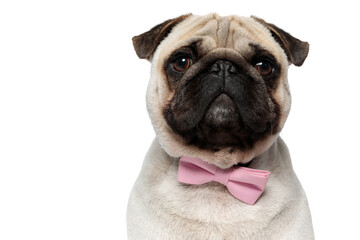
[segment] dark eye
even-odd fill
[[[273,65],[269,62],[265,60],[257,63],[256,63],[255,67],[259,73],[263,76],[267,76],[271,74],[272,73],[274,69]]]
[[[179,72],[183,72],[187,70],[192,64],[192,59],[188,57],[178,57],[173,63],[172,65],[174,70]]]

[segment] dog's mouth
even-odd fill
[[[202,124],[204,124],[215,129],[231,129],[239,125],[241,121],[240,115],[236,105],[229,95],[225,93],[221,93],[220,95],[216,97],[210,104],[202,120]]]
[[[196,127],[196,134],[192,134],[190,143],[196,144],[204,148],[209,148],[215,150],[224,147],[228,147],[245,149],[253,147],[251,142],[247,141],[249,138],[249,132],[241,117],[240,112],[234,100],[226,93],[221,93],[212,100],[208,106],[202,119]]]
[[[165,117],[169,125],[177,134],[181,135],[188,144],[195,145],[201,148],[217,151],[224,147],[229,147],[232,149],[239,149],[244,150],[252,148],[255,142],[272,133],[273,129],[274,123],[267,120],[256,115],[257,118],[251,118],[252,112],[248,113],[249,109],[246,105],[241,104],[241,100],[233,99],[229,93],[224,91],[211,98],[201,104],[194,101],[193,104],[186,107],[182,104],[180,110],[174,111],[170,106],[165,112]],[[207,106],[202,108],[203,105]],[[252,111],[255,111],[252,107]]]

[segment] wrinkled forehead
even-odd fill
[[[212,14],[205,16],[192,16],[187,19],[176,26],[170,34],[157,48],[163,52],[161,54],[163,58],[167,58],[176,50],[182,47],[196,44],[196,47],[201,51],[207,53],[219,48],[233,50],[242,55],[246,54],[253,49],[251,46],[258,45],[262,48],[272,53],[278,61],[283,62],[284,58],[286,58],[283,51],[273,38],[267,28],[252,18],[233,16],[222,17],[216,14]]]

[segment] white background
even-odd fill
[[[293,97],[293,104],[289,119],[281,135],[290,149],[294,167],[308,195],[317,239],[358,239],[360,205],[359,182],[359,169],[360,165],[359,148],[360,123],[359,110],[360,96],[359,85],[359,8],[354,1],[263,1],[259,0],[213,1],[89,1],[72,0],[52,1],[5,1],[0,2],[0,240],[21,239],[126,239],[126,225],[125,218],[128,195],[141,167],[143,158],[154,136],[153,130],[145,108],[145,93],[151,65],[147,61],[138,59],[133,49],[131,38],[170,18],[186,13],[204,14],[215,11],[223,15],[235,14],[247,16],[255,15],[275,24],[297,37],[310,43],[310,53],[304,65],[299,68],[292,66],[289,72],[289,80]]]

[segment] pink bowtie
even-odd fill
[[[179,182],[198,185],[213,181],[218,182],[226,186],[228,190],[234,197],[248,204],[253,205],[264,191],[270,172],[261,170],[247,168],[245,167],[234,167],[227,169],[222,169],[212,164],[205,162],[200,159],[183,156],[179,159],[178,180]]]

